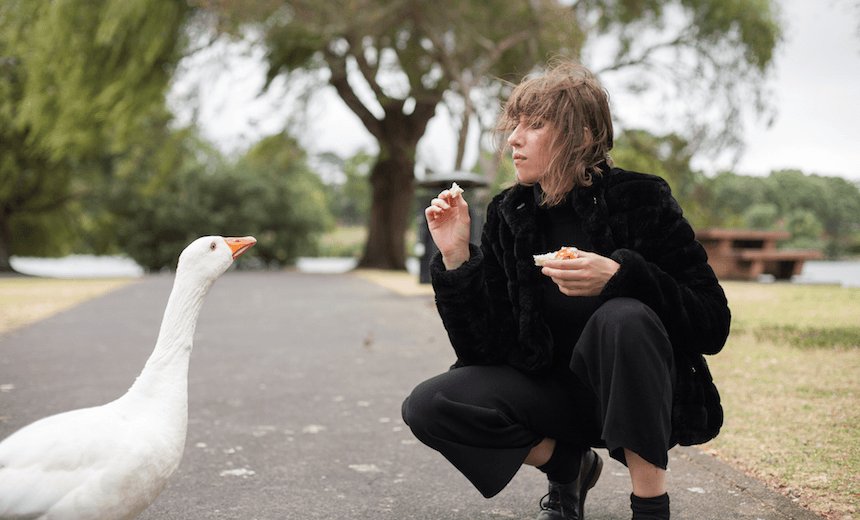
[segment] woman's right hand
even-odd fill
[[[455,269],[469,259],[470,218],[467,203],[461,194],[453,195],[450,190],[443,190],[431,203],[425,210],[425,214],[431,235],[442,256],[443,262],[447,270]]]

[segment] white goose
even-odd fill
[[[0,520],[117,520],[135,518],[159,495],[179,465],[183,453],[187,428],[187,381],[189,360],[197,320],[204,298],[215,281],[239,255],[256,243],[254,237],[228,238],[209,236],[193,241],[180,255],[174,283],[154,350],[141,373],[125,395],[105,405],[66,412],[41,419],[17,431],[0,443]]]

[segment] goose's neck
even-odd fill
[[[213,283],[202,283],[177,274],[165,311],[156,345],[142,372],[131,389],[149,394],[164,391],[176,391],[170,389],[175,385],[181,386],[183,392],[187,392],[187,379],[188,367],[197,320],[205,297]]]

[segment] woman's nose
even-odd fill
[[[520,147],[521,143],[521,137],[520,139],[521,134],[519,131],[520,126],[518,125],[510,135],[507,141],[509,146],[514,147]]]

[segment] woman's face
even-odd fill
[[[513,152],[512,157],[518,181],[525,184],[533,184],[539,182],[549,162],[551,141],[553,136],[553,129],[550,123],[545,121],[529,124],[525,116],[521,116],[519,123],[509,137],[508,142]]]

